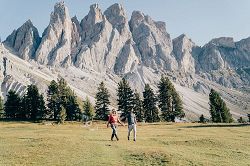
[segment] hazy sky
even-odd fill
[[[98,3],[103,11],[108,7],[114,3],[120,3],[124,5],[129,18],[133,10],[139,10],[146,14],[151,16],[154,20],[166,22],[168,34],[169,32],[172,39],[183,33],[187,34],[197,45],[203,45],[213,38],[217,37],[226,36],[234,37],[235,41],[245,38],[250,37],[250,0],[116,0],[64,0],[69,9],[70,14],[72,17],[76,15],[80,21],[88,12],[90,4]],[[59,0],[0,0],[0,36],[3,40],[15,29],[21,26],[26,20],[31,19],[34,25],[38,28],[40,35],[48,24],[50,14],[53,10],[53,6]]]

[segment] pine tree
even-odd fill
[[[54,120],[60,119],[60,114],[62,110],[60,109],[64,108],[66,112],[67,121],[68,120],[78,120],[80,115],[81,109],[80,111],[79,105],[77,101],[77,97],[67,84],[66,80],[62,78],[60,78],[59,80],[58,78],[58,83],[53,80],[50,84],[48,88],[47,94],[48,96],[48,102],[49,114],[50,116],[53,115]]]
[[[218,95],[213,88],[212,90],[211,88],[211,91],[209,95],[209,98],[210,112],[212,122],[220,122],[222,121],[220,117],[220,116],[217,116],[216,107],[218,107],[219,103],[218,105]],[[219,117],[219,119],[217,118]]]
[[[202,114],[199,119],[200,124],[201,123],[205,123],[205,118],[203,114]]]
[[[182,118],[186,115],[185,114],[183,110],[183,104],[181,99],[179,95],[175,89],[173,85],[172,90],[172,95],[173,99],[172,106],[172,110],[174,113],[174,118],[172,118],[173,123],[174,121],[175,117]]]
[[[92,119],[94,115],[94,108],[90,101],[89,102],[89,98],[85,98],[87,99],[84,101],[83,110],[83,112],[84,114]]]
[[[4,105],[5,117],[7,118],[16,119],[18,114],[19,114],[20,110],[20,102],[21,100],[19,96],[15,91],[11,90],[10,90],[7,95],[7,99]]]
[[[20,108],[19,119],[26,120],[27,120],[28,116],[27,118],[28,114],[27,103],[27,98],[25,94],[21,99],[20,104]]]
[[[233,122],[233,119],[229,109],[226,105],[226,104],[220,97],[220,107],[222,114],[222,119],[224,123],[229,123]]]
[[[245,122],[241,116],[237,121],[239,122],[237,123],[245,123],[246,121]]]
[[[139,93],[135,92],[134,97],[135,95],[134,102],[134,106],[133,110],[136,116],[136,117],[139,122],[143,122],[144,118],[143,103],[143,102],[140,97]]]
[[[232,116],[230,113],[230,112],[229,108],[227,108],[226,104],[220,96],[218,92],[217,92],[213,89],[211,89],[211,91],[209,95],[209,99],[210,111],[212,121],[218,123],[229,123],[233,121]]]
[[[59,94],[58,85],[56,81],[54,80],[53,79],[50,83],[49,87],[48,85],[47,98],[48,103],[47,105],[48,109],[47,114],[47,116],[52,117],[53,117],[55,121],[56,120],[60,111]]]
[[[59,118],[58,119],[58,123],[63,124],[65,121],[67,116],[66,111],[66,109],[62,106],[60,109]]]
[[[118,111],[120,111],[122,112],[122,116],[124,116],[130,111],[131,111],[134,105],[134,100],[133,102],[134,96],[133,92],[128,82],[124,77],[118,84],[118,88],[117,93],[118,97],[117,102],[118,100]]]
[[[159,107],[161,110],[161,114],[162,118],[166,121],[171,121],[171,120],[174,116],[172,110],[172,99],[173,101],[172,94],[172,89],[170,87],[170,80],[169,82],[168,78],[162,76],[160,81],[158,85],[158,89],[159,93],[158,97],[159,101]]]
[[[26,105],[27,111],[26,109],[28,116],[26,116],[32,120],[36,120],[40,119],[44,116],[45,110],[45,103],[43,98],[41,94],[40,96],[38,89],[36,85],[29,85],[27,89],[26,98]]]
[[[149,85],[150,84],[146,84],[145,87],[143,94],[144,99],[143,102],[143,107],[145,111],[145,122],[158,122],[160,121],[158,109],[156,105],[157,99],[153,91]]]
[[[61,108],[63,106],[65,108],[67,117],[67,120],[76,120],[79,118],[75,115],[80,111],[79,105],[77,101],[77,98],[72,90],[71,91],[70,86],[69,88],[65,79],[61,78],[58,82],[58,95],[59,99],[58,102],[60,106],[59,108]]]
[[[181,118],[182,118],[185,116],[181,99],[170,80],[166,77],[162,76],[160,81],[158,85],[158,89],[159,93],[158,97],[159,101],[159,107],[161,110],[162,115],[161,113],[162,118],[166,121],[170,121],[174,122],[176,117]]]
[[[109,99],[110,95],[107,88],[105,87],[104,82],[101,82],[98,88],[98,92],[96,93],[95,100],[96,98],[95,107],[96,113],[95,117],[100,120],[107,120],[109,112],[110,111],[108,107],[110,103]]]
[[[60,106],[59,106],[61,109],[62,105],[63,105],[65,109],[66,109],[65,107],[67,103],[67,99],[69,98],[66,98],[70,95],[70,91],[71,91],[69,87],[68,88],[67,83],[65,79],[61,78],[58,81],[58,98],[59,96],[58,102]]]
[[[39,118],[43,118],[41,119],[45,118],[47,112],[45,104],[44,96],[41,94],[40,93],[39,100],[39,105],[37,109],[38,109],[39,114]]]
[[[4,113],[4,106],[2,98],[0,96],[0,118],[2,118]]]
[[[75,120],[79,120],[79,115],[81,112],[80,107],[79,109],[79,105],[77,101],[77,96],[76,96],[72,93],[71,93],[65,98],[67,98],[65,106],[67,115],[67,120],[71,120],[71,121]]]

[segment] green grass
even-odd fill
[[[75,123],[62,125],[45,125],[34,123],[0,122],[0,165],[82,165],[122,165],[190,165],[242,165],[250,165],[250,126],[228,125],[205,125],[188,123],[184,124],[161,123],[157,124],[142,124],[138,126],[138,137],[137,142],[127,141],[127,127],[119,127],[119,133],[120,141],[110,141],[111,128],[106,128],[105,124],[95,123],[90,127],[86,127],[79,123]]]

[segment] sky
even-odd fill
[[[184,33],[198,45],[203,45],[208,42],[213,38],[222,37],[233,37],[235,41],[237,41],[250,36],[250,0],[64,0],[69,10],[71,17],[76,15],[80,21],[88,13],[90,4],[98,3],[103,11],[114,3],[121,3],[124,7],[129,18],[130,18],[132,11],[138,10],[158,21],[165,21],[167,26],[167,31],[170,35],[172,39]],[[30,19],[37,28],[38,28],[40,36],[49,23],[50,14],[53,10],[53,6],[59,0],[0,0],[0,36],[2,40],[5,40],[8,35],[15,29],[19,27],[26,21]]]

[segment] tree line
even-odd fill
[[[186,115],[184,113],[181,99],[170,80],[166,77],[162,76],[160,81],[158,84],[158,94],[155,93],[148,83],[146,84],[143,92],[143,99],[141,99],[140,95],[137,91],[133,91],[128,82],[124,77],[118,84],[117,93],[117,99],[118,111],[121,112],[121,116],[125,116],[128,112],[133,111],[136,115],[139,122],[145,121],[146,122],[171,121],[175,122],[175,118],[182,118]],[[103,82],[98,86],[98,91],[96,95],[96,103],[95,107],[96,111],[96,118],[106,120],[110,111],[108,106],[110,103],[109,99],[110,95],[108,91]]]
[[[98,120],[107,120],[110,109],[110,94],[103,81],[99,84],[95,98],[95,105],[91,105],[90,99],[86,98],[81,107],[79,101],[73,90],[68,86],[65,80],[62,78],[56,81],[52,80],[50,83],[46,94],[47,98],[46,103],[43,95],[39,93],[38,89],[36,85],[29,85],[25,94],[21,98],[15,91],[10,90],[7,95],[7,99],[5,103],[0,99],[0,116],[10,119],[17,120],[30,120],[34,121],[43,119],[50,120],[54,120],[60,122],[64,122],[65,120],[74,121],[79,121],[83,119],[83,117],[94,118]],[[125,115],[130,111],[134,111],[139,122],[156,122],[163,121],[174,122],[178,118],[182,118],[186,116],[183,110],[183,104],[181,98],[171,82],[167,77],[162,76],[157,86],[157,90],[156,94],[150,85],[146,83],[142,96],[135,90],[135,91],[131,88],[128,81],[124,78],[117,84],[117,99],[118,111],[121,112],[121,116]],[[230,111],[218,93],[212,88],[209,96],[209,100],[211,119],[212,122],[223,123],[229,123],[233,121]],[[204,114],[200,116],[200,122],[205,122]]]

